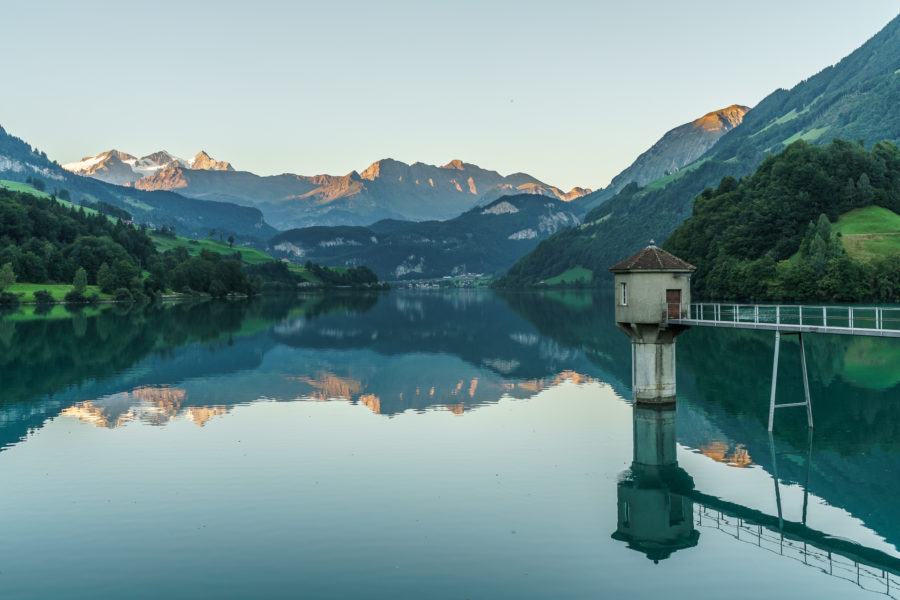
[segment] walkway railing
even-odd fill
[[[666,305],[666,322],[675,324],[776,330],[794,332],[814,332],[872,336],[900,337],[900,308],[845,306],[760,305],[711,303],[695,303],[690,305],[676,304]]]

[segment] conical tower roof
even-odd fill
[[[613,272],[642,271],[664,271],[687,272],[695,270],[695,267],[670,253],[660,248],[651,240],[650,245],[631,256],[610,267],[609,270]]]

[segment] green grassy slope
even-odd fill
[[[841,216],[832,229],[841,234],[841,243],[844,248],[853,258],[866,259],[900,254],[900,215],[886,208],[878,206],[867,206],[867,207],[855,209]]]
[[[192,256],[199,255],[202,249],[225,255],[240,254],[242,261],[247,264],[256,265],[278,260],[265,252],[252,248],[240,246],[229,247],[228,243],[212,239],[193,240],[178,236],[174,238],[151,233],[150,236],[159,251],[164,252],[177,247],[185,247]],[[310,271],[303,266],[291,263],[288,268],[291,272],[310,283],[318,285],[324,283]],[[327,267],[332,271],[343,273],[347,271],[347,267]]]
[[[192,256],[199,255],[202,249],[225,255],[231,255],[235,253],[239,253],[243,262],[250,264],[259,264],[276,260],[270,255],[257,249],[240,246],[229,247],[228,243],[212,239],[194,240],[182,237],[172,238],[153,233],[149,235],[159,251],[164,252],[177,247],[185,247]]]
[[[20,302],[25,303],[30,303],[35,302],[34,292],[41,290],[45,290],[51,293],[54,301],[61,302],[67,293],[74,287],[70,284],[28,283],[17,283],[5,290],[16,295],[19,297]],[[96,293],[103,300],[112,299],[111,295],[102,293],[98,286],[92,286],[88,285],[84,291],[85,296],[91,296]]]
[[[15,192],[26,193],[38,197],[47,199],[51,198],[51,194],[38,190],[31,185],[25,183],[6,180],[0,180],[0,187]],[[56,201],[61,205],[72,208],[83,208],[86,214],[95,214],[99,211],[95,209],[87,207],[80,207],[71,202],[57,198]]]

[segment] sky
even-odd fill
[[[602,187],[670,129],[733,103],[753,106],[777,88],[789,88],[851,53],[900,12],[898,0],[764,0],[729,4],[702,0],[625,2],[552,0],[417,2],[194,1],[138,3],[83,0],[78,2],[8,2],[2,7],[0,125],[63,164],[113,148],[141,156],[162,149],[187,159],[203,148],[214,158],[261,175],[284,173],[343,175],[383,158],[442,165],[456,158],[505,174],[523,171],[557,187]]]

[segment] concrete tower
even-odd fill
[[[690,300],[690,276],[695,267],[659,248],[651,241],[649,246],[611,267],[615,283],[615,317],[617,326],[632,339],[633,377],[634,400],[640,404],[662,404],[675,402],[676,383],[675,374],[675,337],[689,327],[668,323],[669,319],[676,319],[686,316]]]

